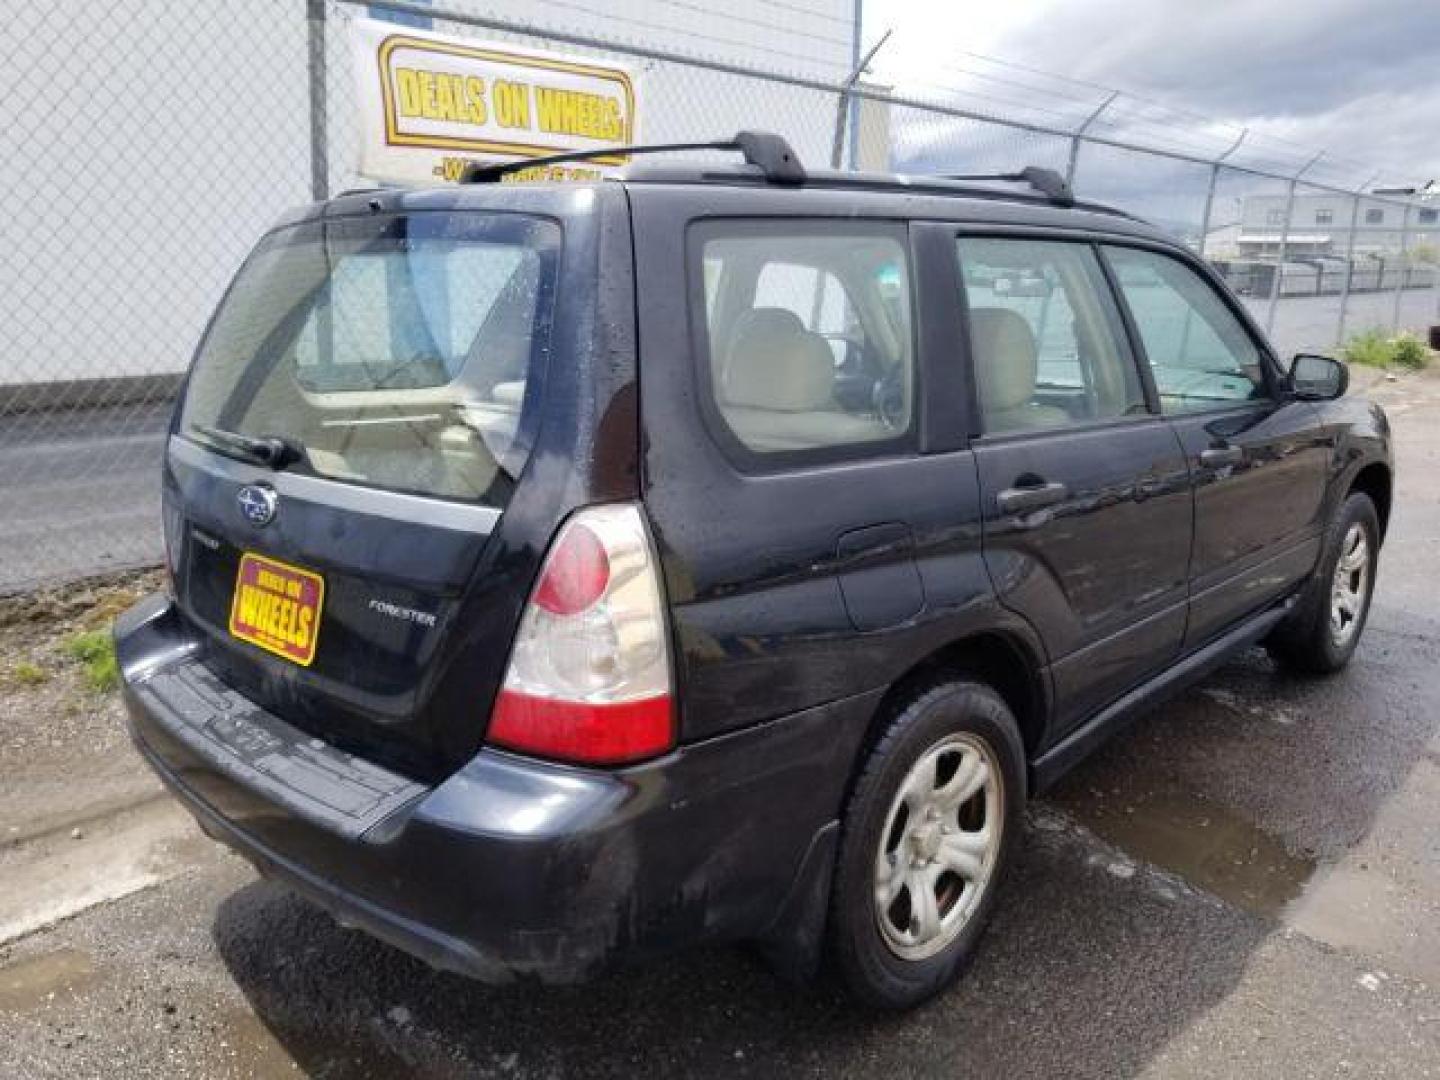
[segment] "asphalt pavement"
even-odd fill
[[[706,1076],[1423,1077],[1440,1075],[1440,834],[1440,583],[1435,572],[1440,526],[1440,373],[1378,387],[1396,426],[1400,483],[1369,626],[1352,667],[1330,680],[1281,675],[1260,650],[1248,653],[1116,738],[1031,810],[1022,857],[974,968],[959,987],[909,1016],[873,1016],[851,1008],[829,989],[798,989],[778,980],[744,949],[707,949],[574,989],[488,988],[440,973],[331,920],[204,839],[161,797],[72,829],[72,820],[0,844],[0,880],[25,883],[93,864],[114,887],[53,926],[22,932],[0,948],[0,1076],[322,1076],[661,1077]],[[0,735],[0,777],[11,791],[65,766],[63,757],[6,754]],[[125,751],[100,727],[73,742],[100,745],[112,771],[125,766]]]
[[[0,515],[0,597],[45,582],[158,563],[163,553],[159,524],[159,480],[161,455],[171,407],[168,401],[6,416],[0,424]]]

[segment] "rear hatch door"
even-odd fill
[[[177,600],[205,644],[206,662],[216,674],[262,706],[335,745],[423,777],[443,774],[477,746],[539,552],[496,538],[535,443],[555,343],[563,232],[558,220],[526,213],[432,209],[326,214],[279,228],[264,239],[239,273],[199,349],[169,443],[164,494],[167,538]]]

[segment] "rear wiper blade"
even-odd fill
[[[203,425],[191,425],[191,430],[202,436],[212,447],[221,453],[273,469],[277,471],[297,461],[305,460],[305,450],[298,441],[288,437],[275,435],[261,436],[251,436]]]

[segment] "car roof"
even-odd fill
[[[776,184],[753,165],[640,162],[598,180],[473,183],[421,189],[387,188],[359,189],[290,212],[279,224],[291,224],[314,217],[383,211],[499,209],[537,212],[564,218],[586,214],[600,201],[623,189],[635,198],[665,191],[672,198],[695,197],[697,207],[708,213],[738,214],[750,206],[769,216],[791,212],[805,216],[832,215],[944,221],[984,226],[1053,228],[1140,239],[1187,251],[1173,236],[1118,208],[1084,199],[1065,203],[1008,183],[955,180],[933,176],[829,170],[809,171],[801,183]]]
[[[718,202],[732,215],[752,209],[770,216],[815,216],[825,212],[893,219],[921,219],[1089,231],[1129,236],[1187,251],[1175,238],[1113,206],[1075,199],[1069,180],[1047,167],[1027,166],[1011,173],[929,176],[806,168],[788,141],[777,133],[743,129],[728,139],[659,143],[564,151],[523,160],[466,164],[458,186],[419,192],[383,188],[346,192],[336,199],[289,215],[290,222],[316,216],[332,217],[350,213],[431,209],[524,209],[568,217],[582,215],[612,199],[617,187],[631,193],[665,190],[683,213],[685,198],[703,188],[701,202],[712,212]],[[630,162],[618,175],[585,182],[503,183],[548,166],[593,161],[618,152]],[[671,154],[738,152],[744,165],[677,162]]]
[[[802,181],[778,184],[758,167],[751,165],[687,166],[683,164],[642,161],[627,167],[617,178],[629,184],[694,184],[751,187],[762,185],[809,191],[839,189],[876,194],[912,195],[919,193],[958,198],[993,199],[1040,205],[1071,206],[1133,219],[1131,214],[1106,204],[1067,197],[1057,198],[1027,187],[1017,187],[1018,179],[999,176],[985,177],[961,177],[828,169],[807,171]]]
[[[858,217],[945,222],[979,227],[1052,229],[1142,240],[1188,252],[1178,240],[1151,224],[1113,207],[1080,199],[1068,204],[1010,185],[897,174],[811,171],[802,184],[781,185],[770,182],[752,166],[721,166],[711,169],[649,163],[628,168],[612,182],[624,185],[635,199],[662,192],[670,199],[694,198],[698,214],[742,215],[750,210],[768,216],[786,215]]]

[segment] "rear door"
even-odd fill
[[[956,245],[965,298],[977,403],[974,449],[982,492],[985,561],[1002,600],[1032,623],[1050,654],[1061,726],[1072,726],[1174,658],[1180,649],[1185,623],[1185,574],[1193,525],[1186,467],[1175,433],[1152,409],[1095,249],[1088,243],[1027,236],[959,235]]]
[[[1313,405],[1285,399],[1276,392],[1273,364],[1259,340],[1246,326],[1223,294],[1198,270],[1174,255],[1138,247],[1110,246],[1104,249],[1158,392],[1160,406],[1183,442],[1194,484],[1195,538],[1190,569],[1191,608],[1186,649],[1202,644],[1251,611],[1273,600],[1309,572],[1318,556],[1326,473],[1331,453],[1316,425]]]
[[[164,497],[177,597],[216,675],[271,711],[334,744],[418,775],[442,774],[474,751],[481,739],[518,614],[565,497],[586,492],[583,465],[568,484],[519,484],[531,456],[580,457],[573,445],[593,424],[574,415],[574,403],[598,396],[578,393],[595,318],[595,247],[588,222],[511,211],[405,210],[399,196],[385,196],[391,208],[317,217],[270,233],[243,267],[200,347],[169,446]],[[255,451],[268,445],[280,458],[268,467]],[[497,191],[490,199],[501,205],[524,197]],[[561,276],[574,283],[559,302]]]

